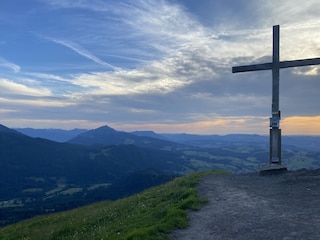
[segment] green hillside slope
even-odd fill
[[[111,202],[102,202],[65,212],[42,216],[20,222],[6,227],[0,228],[0,239],[12,240],[23,239],[35,239],[39,240],[44,239],[48,240],[52,239],[86,239],[111,239],[115,240],[120,239],[154,239],[167,239],[167,235],[172,229],[186,227],[188,223],[187,218],[186,209],[198,209],[202,200],[198,197],[196,187],[201,176],[208,174],[224,173],[216,171],[192,174],[185,177],[178,178],[168,183],[147,190],[139,194],[123,199]]]

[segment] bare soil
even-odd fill
[[[320,169],[318,170],[303,170],[292,172],[288,172],[276,175],[261,176],[257,173],[238,175],[226,175],[208,176],[203,178],[198,188],[200,196],[208,199],[208,203],[198,211],[189,211],[190,225],[187,229],[177,230],[171,234],[171,239],[176,240],[226,240],[230,239],[247,240],[273,240],[288,240],[299,239],[308,240],[320,240]]]

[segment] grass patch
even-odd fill
[[[94,204],[69,211],[38,217],[20,222],[0,229],[0,239],[10,240],[29,239],[63,240],[76,239],[82,240],[93,239],[111,239],[116,240],[120,239],[135,240],[157,240],[168,239],[168,234],[174,229],[187,227],[188,223],[186,209],[192,209],[197,210],[205,200],[198,197],[197,186],[201,177],[205,175],[223,173],[220,171],[212,171],[208,172],[194,173],[184,177],[178,178],[168,183],[147,190],[143,192],[127,198],[111,202],[106,201]]]

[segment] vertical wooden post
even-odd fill
[[[280,117],[279,102],[279,75],[280,69],[279,64],[280,60],[280,46],[279,48],[280,42],[279,25],[275,25],[277,26],[273,26],[273,50],[272,73],[272,116],[270,120],[270,128],[271,126],[270,135],[270,164],[276,163],[277,164],[281,164],[281,152],[280,148],[281,140]]]

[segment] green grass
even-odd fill
[[[184,228],[188,226],[187,214],[186,209],[190,209],[197,210],[205,200],[198,197],[197,186],[201,177],[205,175],[223,173],[220,171],[212,171],[208,172],[194,173],[184,177],[178,178],[170,182],[127,198],[111,202],[102,202],[69,211],[34,218],[17,223],[0,229],[0,240],[34,240],[63,240],[76,239],[83,240],[92,239],[103,240],[108,239],[147,240],[168,239],[168,233],[177,228]]]

